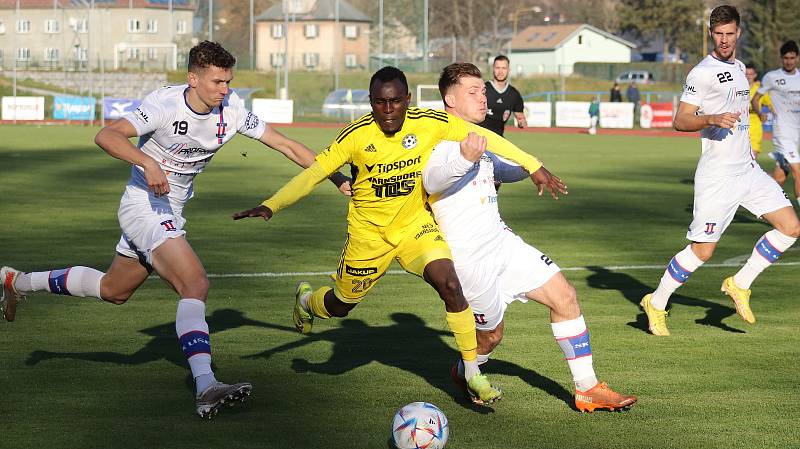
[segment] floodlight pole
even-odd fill
[[[208,39],[209,41],[213,41],[213,0],[208,0]]]
[[[427,73],[429,70],[429,61],[428,57],[429,49],[428,23],[429,19],[428,0],[424,0],[423,12],[424,18],[423,28],[424,52],[423,58],[424,64],[423,70]]]
[[[383,66],[383,49],[384,41],[383,43],[384,35],[384,5],[383,0],[379,0],[379,43],[378,56],[379,68]]]
[[[284,68],[284,91],[281,96],[281,99],[289,99],[289,75],[288,77],[289,69],[288,42],[288,35],[289,17],[288,6],[284,12],[284,56],[283,60]]]
[[[339,0],[335,0],[335,6],[334,17],[335,21],[334,34],[334,76],[334,90],[339,90],[339,54],[341,49],[340,34],[341,33],[340,28],[339,20],[340,16],[339,11],[340,4]]]
[[[249,5],[250,28],[249,39],[249,48],[250,70],[254,70],[254,0],[250,0]]]

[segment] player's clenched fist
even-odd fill
[[[486,150],[487,142],[486,138],[471,131],[466,138],[460,143],[460,151],[462,156],[470,162],[477,162]]]

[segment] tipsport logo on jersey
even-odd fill
[[[421,170],[408,173],[382,178],[374,177],[369,180],[377,198],[383,198],[405,196],[413,192],[416,185],[416,180],[420,178],[422,174]],[[421,163],[421,155],[415,158],[384,164],[365,164],[365,167],[369,173],[383,174],[411,167]]]

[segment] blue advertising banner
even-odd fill
[[[109,119],[118,119],[126,114],[135,110],[141,103],[139,99],[103,97],[104,114],[104,118]]]
[[[65,120],[93,120],[95,117],[95,99],[91,97],[78,97],[54,96],[54,109],[53,118]]]

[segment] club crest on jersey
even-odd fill
[[[405,136],[402,139],[401,143],[404,148],[405,149],[409,150],[415,148],[417,145],[417,138],[415,134],[409,134]]]
[[[716,223],[706,223],[706,228],[704,232],[706,235],[710,235],[714,233],[714,229],[716,225]]]
[[[503,114],[503,121],[507,121],[511,114],[511,111],[509,110],[505,110]]]

